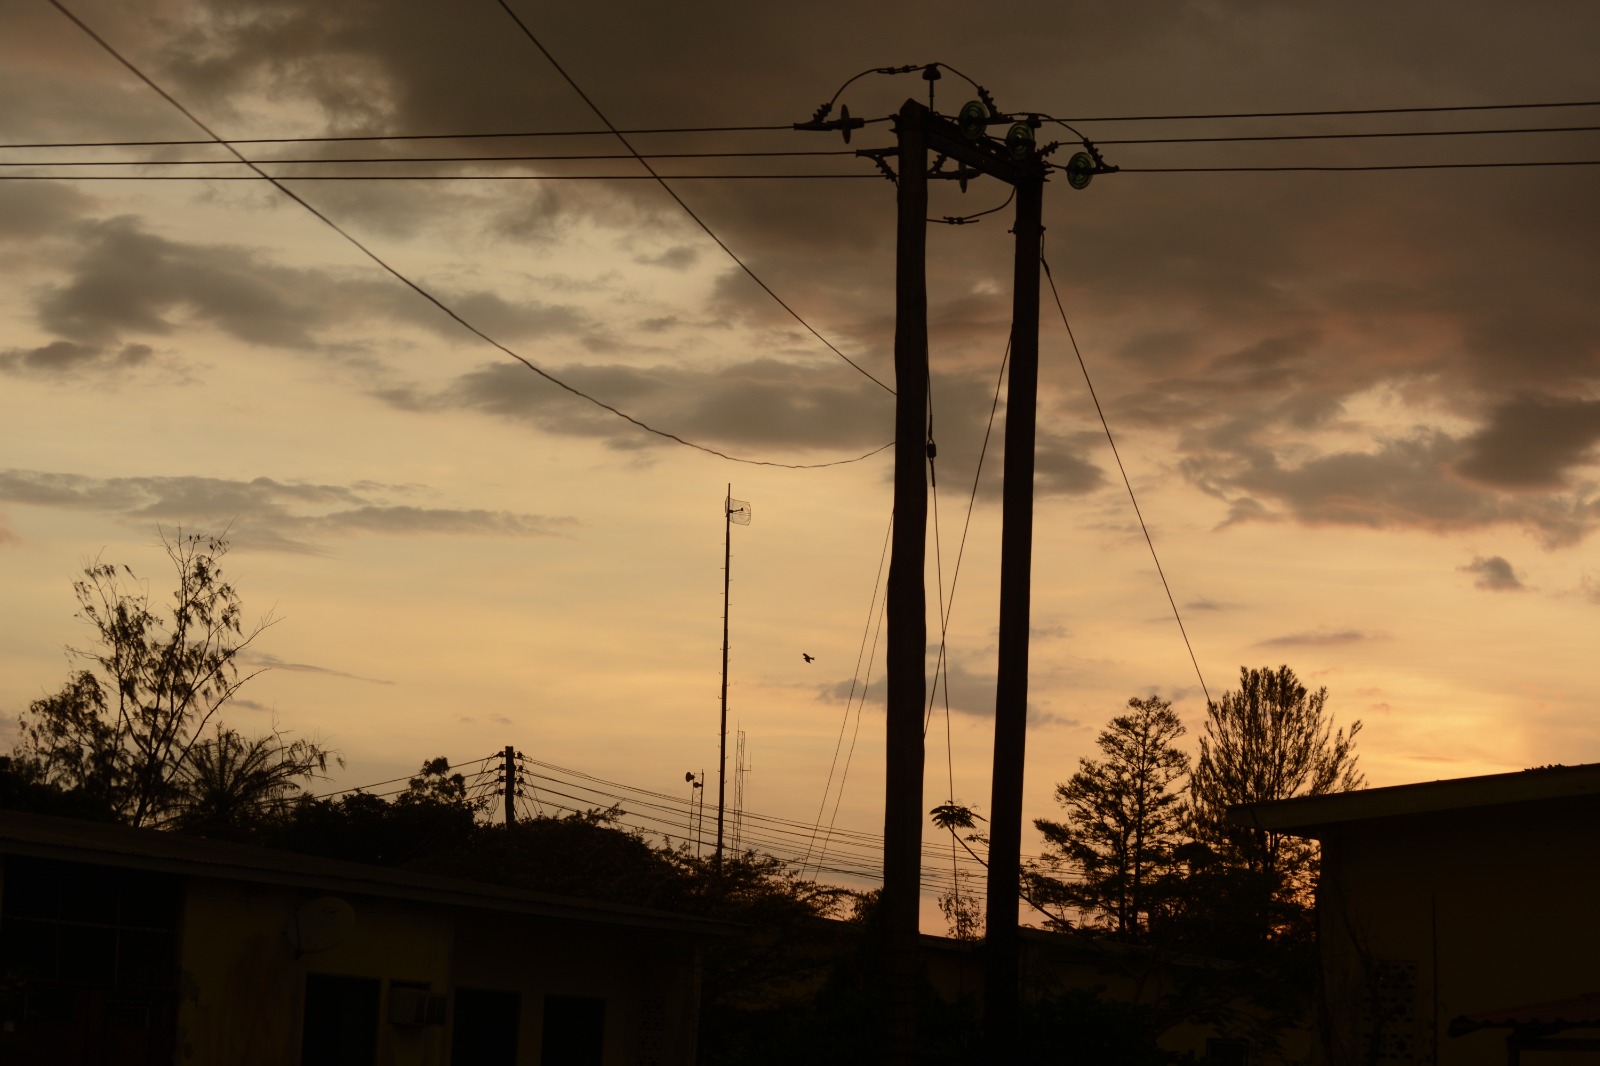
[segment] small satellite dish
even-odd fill
[[[969,140],[977,141],[985,134],[989,115],[988,110],[982,102],[974,100],[964,105],[959,113],[957,122],[960,133]]]
[[[1096,170],[1095,160],[1086,152],[1078,152],[1071,157],[1066,168],[1067,179],[1070,187],[1076,190],[1082,190],[1088,186]]]
[[[355,912],[349,903],[337,897],[326,896],[314,899],[301,906],[295,913],[294,934],[296,952],[302,955],[330,950],[345,940],[355,923]]]

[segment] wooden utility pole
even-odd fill
[[[924,586],[927,502],[927,301],[925,267],[928,192],[926,123],[930,112],[908,100],[896,119],[899,164],[896,268],[894,529],[886,599],[888,634],[886,654],[887,700],[883,906],[889,982],[889,1063],[907,1066],[915,1061],[915,1038],[924,754],[923,718],[926,695],[926,599]]]
[[[1017,906],[1027,682],[1041,219],[1044,167],[1033,141],[1033,123],[1013,123],[1004,143],[986,135],[989,123],[1012,121],[985,104],[968,104],[959,125],[908,99],[896,118],[898,185],[894,540],[888,587],[887,746],[883,904],[889,969],[889,1062],[914,1063],[924,757],[926,606],[924,583],[927,503],[927,347],[926,228],[930,150],[956,162],[956,171],[939,175],[962,180],[980,174],[996,177],[1017,189],[1014,314],[1010,387],[1007,410],[1000,655],[988,902],[985,1026],[988,1062],[1010,1062],[1017,1012]]]
[[[1036,410],[1038,367],[1038,329],[1042,215],[1042,173],[1016,183],[1016,202],[1013,316],[1006,415],[996,711],[990,815],[991,827],[987,877],[984,1035],[988,1061],[999,1063],[1016,1061],[1015,1036],[1018,1021],[1020,848],[1028,686]]]

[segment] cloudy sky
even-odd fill
[[[317,735],[345,754],[334,788],[393,778],[438,753],[465,760],[513,743],[532,757],[672,794],[716,760],[724,491],[753,503],[754,523],[734,530],[731,717],[748,736],[750,808],[813,823],[871,658],[875,584],[890,513],[891,453],[812,470],[734,462],[653,434],[545,380],[380,268],[308,204],[476,329],[551,376],[657,429],[736,458],[803,466],[853,459],[890,442],[893,398],[790,316],[630,159],[276,164],[270,173],[363,178],[284,181],[303,205],[251,174],[214,146],[4,148],[0,190],[0,581],[0,712],[9,718],[65,678],[64,646],[83,642],[69,583],[88,558],[125,562],[162,589],[158,528],[229,531],[228,569],[253,612],[274,614],[234,724]],[[1127,117],[1578,102],[1599,99],[1600,11],[1570,2],[997,4],[613,5],[513,5],[548,51],[618,129],[788,126],[863,69],[943,62],[934,107],[953,115],[981,81],[1002,109],[1067,118],[1125,172],[1045,189],[1046,255],[1213,696],[1234,684],[1240,667],[1287,664],[1328,693],[1339,723],[1362,719],[1361,761],[1373,785],[1599,760],[1592,640],[1599,619],[1600,215],[1594,167],[1178,173],[1178,169],[1600,160],[1600,134],[1587,131],[1150,144],[1149,140],[1600,126],[1600,107],[1147,121]],[[77,0],[71,10],[224,138],[591,131],[605,126],[494,0],[463,4]],[[1205,700],[1049,291],[1044,294],[1027,815],[1052,816],[1051,793],[1129,696],[1163,695],[1198,729]],[[839,137],[784,129],[631,136],[709,229],[838,352],[892,386],[894,187],[854,155],[703,158],[692,153],[842,152]],[[955,593],[949,589],[1010,323],[1009,211],[930,230],[928,263],[940,553],[927,564],[951,597],[949,755],[942,696],[929,738],[927,801],[988,804],[998,573],[999,447],[985,458]],[[0,6],[0,143],[19,145],[209,139],[44,0]],[[628,155],[614,137],[565,137],[240,144],[254,159]],[[881,829],[882,667],[875,662],[837,824]],[[916,73],[862,77],[839,100],[876,120],[929,89]],[[933,216],[959,217],[1001,205],[1004,187],[935,182]],[[856,131],[849,149],[892,144],[887,122]]]

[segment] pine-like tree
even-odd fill
[[[1068,814],[1062,822],[1038,819],[1034,822],[1055,852],[1049,859],[1081,870],[1081,880],[1034,879],[1042,897],[1078,908],[1088,921],[1129,939],[1140,937],[1174,890],[1174,849],[1181,842],[1184,818],[1180,780],[1188,771],[1188,756],[1173,745],[1186,730],[1166,699],[1129,699],[1129,712],[1114,718],[1096,740],[1103,759],[1081,758],[1079,769],[1068,782],[1057,786],[1056,797]]]
[[[1241,668],[1240,687],[1210,704],[1191,785],[1192,832],[1218,867],[1239,872],[1244,883],[1257,885],[1259,907],[1278,913],[1268,919],[1268,928],[1280,923],[1284,912],[1305,907],[1315,880],[1318,856],[1314,843],[1256,828],[1234,825],[1227,820],[1228,807],[1355,789],[1364,784],[1353,745],[1362,725],[1358,719],[1347,729],[1337,729],[1326,707],[1327,689],[1310,692],[1287,665],[1274,670]]]

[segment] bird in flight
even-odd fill
[[[802,657],[806,663],[810,663],[814,661],[814,656],[807,653],[802,653]]]

